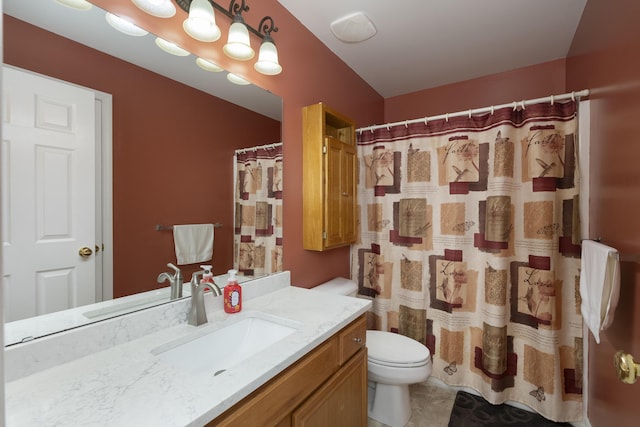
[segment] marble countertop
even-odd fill
[[[206,303],[210,323],[197,327],[182,323],[6,383],[5,409],[7,426],[137,426],[144,425],[201,426],[212,420],[362,314],[372,305],[368,300],[342,296],[289,286],[243,302],[243,312],[227,315],[222,309],[221,298],[214,298]],[[194,375],[163,361],[156,355],[157,349],[185,336],[219,329],[253,313],[259,313],[295,323],[300,328],[284,339],[219,375]]]
[[[171,290],[169,286],[164,286],[159,289],[140,293],[79,307],[5,323],[4,345],[9,345],[24,342],[53,333],[89,324],[127,313],[132,311],[146,308],[156,305],[170,302]],[[214,281],[222,288],[227,282],[228,274],[223,274],[214,277]],[[183,285],[183,296],[190,296],[190,283],[186,281]],[[249,280],[254,280],[256,277],[237,276],[238,283],[243,283]]]

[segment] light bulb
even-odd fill
[[[172,0],[132,0],[135,6],[142,10],[148,14],[158,17],[163,18],[169,18],[175,16],[176,10]]]
[[[86,11],[92,8],[92,4],[88,2],[85,0],[56,0],[56,2],[62,5],[78,10]]]
[[[276,47],[271,38],[267,35],[261,45],[259,52],[258,61],[254,64],[254,68],[259,72],[266,75],[278,75],[282,70],[282,68],[278,62],[278,53]]]
[[[183,28],[186,33],[194,39],[206,42],[212,42],[217,40],[220,38],[221,32],[215,22],[215,17],[212,5],[210,4],[208,0],[193,0],[190,5],[188,18],[183,23]]]
[[[198,57],[196,60],[196,64],[201,68],[204,70],[212,72],[220,72],[224,71],[224,69],[216,64],[208,60]]]
[[[248,85],[251,83],[243,78],[231,73],[227,73],[227,79],[231,82],[238,85]]]
[[[250,40],[248,30],[244,23],[243,18],[239,15],[235,15],[233,22],[229,30],[229,32],[227,44],[224,45],[223,50],[226,55],[234,59],[244,61],[252,59],[255,53],[250,44]]]
[[[159,47],[166,52],[178,56],[188,56],[190,53],[187,51],[171,42],[165,40],[159,37],[157,37],[155,41],[158,47]]]
[[[105,17],[108,23],[115,29],[125,34],[133,36],[145,36],[148,32],[132,23],[118,16],[114,15],[110,13],[106,13]]]

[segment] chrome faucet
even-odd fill
[[[199,282],[198,277],[203,275],[204,271],[200,270],[192,274],[191,285],[191,305],[188,317],[188,322],[190,325],[197,326],[207,323],[207,318],[204,303],[204,292],[206,288],[210,289],[215,296],[221,296],[222,292],[216,283],[206,282]]]
[[[165,281],[169,281],[171,288],[171,300],[177,299],[182,297],[183,279],[181,270],[172,263],[168,263],[167,266],[173,269],[175,272],[172,276],[170,273],[164,272],[159,275],[157,279],[157,283],[162,283]]]

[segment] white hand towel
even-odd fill
[[[213,224],[188,224],[186,225],[174,225],[173,230],[175,249],[177,261],[178,265],[192,264],[212,260],[214,233],[214,228]]]
[[[581,309],[583,319],[593,334],[596,343],[600,343],[599,332],[606,329],[613,321],[615,311],[619,298],[620,277],[619,266],[619,256],[617,250],[603,244],[586,239],[582,244],[580,286],[580,292],[582,300]]]

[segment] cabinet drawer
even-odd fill
[[[342,330],[338,335],[339,349],[338,347],[339,355],[339,364],[342,365],[358,351],[366,346],[366,317],[363,315]]]

